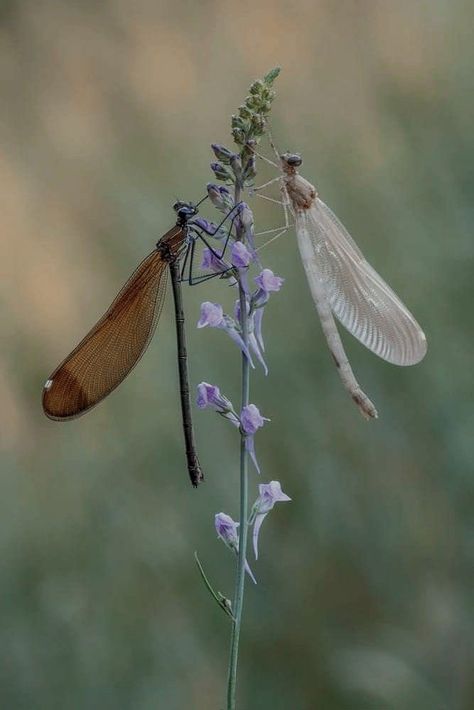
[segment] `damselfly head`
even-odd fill
[[[281,159],[284,165],[290,168],[295,168],[300,167],[303,161],[301,155],[294,153],[286,152],[280,156]]]
[[[185,221],[199,212],[196,206],[189,202],[178,201],[173,205],[173,209],[174,209],[179,219]]]

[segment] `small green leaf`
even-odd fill
[[[206,575],[203,568],[198,556],[197,551],[195,551],[194,555],[197,566],[204,583],[211,595],[217,603],[222,610],[235,622],[235,618],[232,612],[232,606],[231,601],[224,596],[220,591],[216,592],[213,588]]]

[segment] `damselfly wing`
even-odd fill
[[[62,421],[79,417],[100,402],[122,382],[143,355],[152,337],[159,319],[165,296],[168,272],[167,265],[159,251],[155,250],[144,259],[121,290],[105,314],[85,337],[49,377],[44,386],[43,395],[43,410],[49,418]]]
[[[353,336],[373,352],[390,363],[406,366],[415,364],[423,359],[427,350],[426,337],[414,317],[398,297],[367,261],[345,228],[331,210],[319,197],[313,185],[299,174],[297,169],[303,161],[299,155],[287,153],[281,156],[283,195],[293,214],[300,253],[314,302],[320,316],[324,333],[345,385],[362,411],[367,416],[377,416],[376,410],[358,385],[346,357],[332,317],[332,312]]]

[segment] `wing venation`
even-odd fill
[[[311,209],[300,211],[296,216],[296,230],[304,258],[312,260],[319,274],[332,310],[341,323],[364,345],[386,361],[399,365],[412,365],[420,361],[426,353],[427,345],[425,335],[413,316],[393,291],[369,264],[342,224],[324,202],[317,197]],[[314,278],[314,269],[306,268],[308,279]]]
[[[43,409],[48,417],[58,420],[72,419],[83,414],[97,404],[121,383],[140,359],[151,340],[163,306],[166,289],[168,268],[159,251],[155,250],[143,260],[116,297],[105,314],[72,352],[58,367],[46,382],[43,392]]]

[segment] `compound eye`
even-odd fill
[[[302,162],[302,157],[297,154],[292,154],[288,156],[286,160],[287,164],[293,167],[297,167],[301,166]]]

